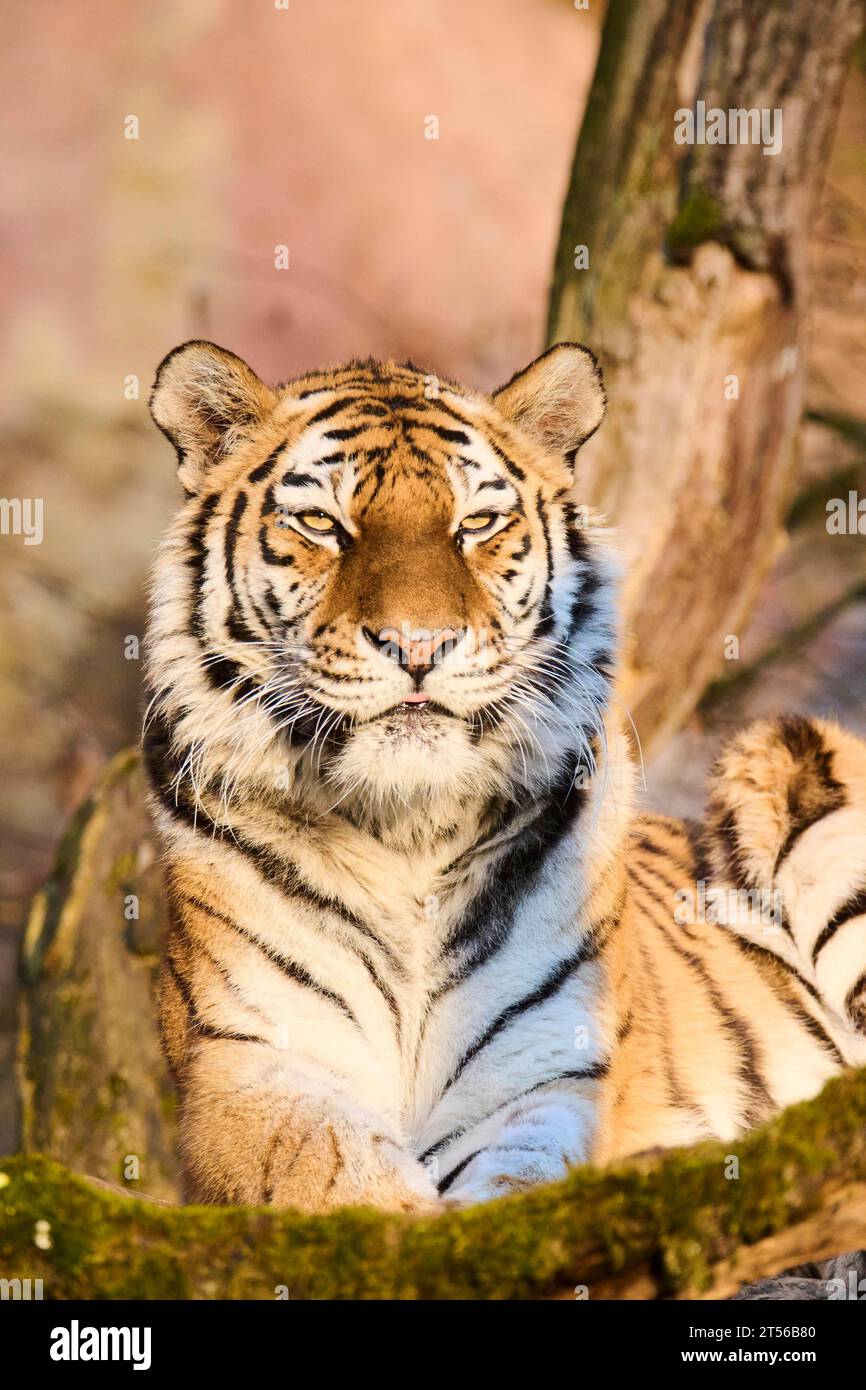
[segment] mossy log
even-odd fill
[[[128,750],[110,764],[99,785],[74,818],[62,842],[52,877],[33,903],[24,937],[22,1007],[19,1058],[23,1150],[45,1153],[78,1172],[129,1185],[132,1190],[171,1200],[178,1196],[173,1135],[173,1095],[159,1046],[154,1003],[161,942],[166,926],[164,895],[156,845],[145,805],[144,781],[137,753]]]
[[[420,1219],[349,1208],[320,1218],[271,1209],[167,1207],[94,1186],[53,1161],[30,1155],[0,1161],[0,1267],[6,1276],[42,1278],[46,1298],[451,1299],[728,1297],[746,1280],[761,1279],[792,1263],[866,1245],[866,1071],[834,1079],[816,1099],[790,1108],[769,1125],[736,1142],[737,1177],[728,1145],[712,1144],[650,1156],[604,1171],[581,1167],[562,1182],[476,1208]]]
[[[849,56],[865,18],[861,0],[761,0],[610,0],[599,59],[576,151],[553,273],[548,340],[582,339],[600,353],[610,400],[608,420],[579,456],[580,497],[602,510],[617,528],[628,562],[625,604],[628,628],[635,633],[624,692],[645,746],[679,728],[724,663],[726,637],[739,635],[778,547],[791,486],[804,376],[808,290],[807,230],[814,220]],[[695,111],[698,102],[724,113],[765,112],[759,140],[728,131],[724,143],[678,143],[674,132],[686,133],[677,113]]]

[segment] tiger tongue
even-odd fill
[[[427,694],[420,691],[416,691],[406,697],[402,702],[403,704],[420,705],[427,703],[431,697]]]

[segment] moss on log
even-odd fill
[[[52,877],[33,903],[24,938],[22,1009],[19,1056],[23,1148],[62,1160],[70,1168],[164,1199],[177,1197],[173,1134],[173,1096],[158,1042],[155,995],[160,945],[166,924],[162,879],[145,802],[145,790],[138,755],[126,750],[110,764],[97,788],[74,818],[62,842]]]
[[[42,1278],[47,1298],[235,1298],[460,1299],[570,1298],[579,1287],[591,1297],[728,1296],[741,1279],[773,1274],[787,1258],[819,1258],[866,1242],[866,1070],[834,1079],[816,1099],[790,1108],[770,1124],[735,1143],[739,1176],[732,1177],[731,1145],[710,1144],[643,1158],[602,1172],[585,1166],[562,1182],[483,1206],[423,1220],[350,1208],[320,1218],[271,1209],[167,1207],[96,1187],[52,1161],[35,1155],[0,1161],[0,1267],[6,1276]],[[794,1244],[777,1237],[795,1231]]]

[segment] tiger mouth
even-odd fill
[[[451,718],[458,718],[453,712],[427,696],[423,701],[408,699],[399,702],[386,711],[382,717],[386,719],[398,713],[405,721],[414,722],[427,721],[433,715],[445,716]]]

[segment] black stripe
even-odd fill
[[[544,507],[544,500],[540,492],[536,500],[536,510],[542,530],[545,549],[545,562],[546,574],[545,589],[533,635],[537,637],[548,633],[554,625],[554,616],[552,604],[552,582],[553,574],[552,553],[549,529]]]
[[[321,408],[310,417],[307,422],[307,428],[335,416],[343,410],[348,408],[357,402],[358,396],[340,398]]]
[[[382,410],[382,414],[392,414],[396,411],[405,409],[428,410],[430,406],[423,393],[423,386],[418,382],[418,388],[415,394],[409,395],[396,392],[388,394],[387,400],[390,411]]]
[[[431,408],[444,413],[448,415],[468,430],[472,430],[474,426],[473,421],[439,396],[429,402]],[[442,383],[443,389],[450,390],[455,389],[447,383]],[[429,404],[425,398],[424,405]],[[454,390],[454,394],[460,393]]]
[[[637,945],[643,966],[643,974],[649,987],[646,991],[648,997],[664,1010],[666,1017],[659,1017],[657,1029],[664,1068],[667,1093],[671,1105],[692,1116],[705,1130],[709,1136],[713,1131],[707,1116],[694,1097],[687,1096],[677,1071],[670,1041],[670,1012],[667,1006],[668,1002],[649,952],[643,940],[638,935]]]
[[[629,865],[629,872],[633,866],[642,870],[645,875],[649,875],[652,881],[668,891],[670,898],[666,897],[645,881],[635,876],[635,882],[639,885],[640,889],[653,899],[682,934],[690,939],[697,941],[701,940],[700,932],[696,930],[698,923],[677,922],[674,904],[678,895],[691,890],[683,884],[667,878],[654,864],[637,858],[633,865]],[[684,872],[688,873],[688,869],[680,865]],[[763,906],[763,897],[760,904]]]
[[[753,889],[755,886],[753,878],[746,866],[739,838],[739,832],[735,810],[729,808],[716,825],[715,829],[725,856],[725,864],[726,872],[736,889]]]
[[[369,427],[365,425],[333,429],[326,432],[323,437],[329,440],[345,441],[356,437],[364,433]]]
[[[311,474],[299,474],[288,472],[283,477],[280,484],[285,488],[300,487],[309,485],[313,485],[321,489],[323,486],[322,480]]]
[[[295,559],[291,553],[282,554],[273,550],[268,540],[266,523],[262,523],[259,530],[259,545],[263,560],[269,565],[286,567],[294,565]]]
[[[199,1036],[213,1040],[226,1040],[238,1042],[264,1044],[266,1040],[256,1035],[242,1034],[224,1029],[214,1027],[201,1021],[196,1030]]]
[[[631,1009],[628,1009],[623,1018],[617,1025],[615,1035],[617,1044],[622,1045],[630,1036],[633,1031],[634,1023],[634,1018]]]
[[[352,947],[353,951],[362,962],[372,982],[384,999],[394,1019],[397,1039],[402,1037],[402,1018],[397,1000],[392,990],[379,973],[367,953],[359,947]]]
[[[682,870],[691,880],[692,876],[692,867],[691,856],[687,857],[685,851],[688,847],[688,841],[684,846],[678,839],[677,834],[679,827],[671,827],[662,823],[661,829],[671,835],[675,842],[675,846],[661,845],[656,843],[645,834],[639,835],[636,842],[639,849],[664,860],[672,861],[672,867]]]
[[[866,915],[866,888],[863,888],[845,902],[837,911],[834,916],[824,927],[816,940],[812,953],[812,960],[813,964],[817,963],[818,956],[840,928],[849,921],[862,915]]]
[[[750,1030],[742,1019],[721,995],[719,988],[703,961],[694,953],[677,941],[667,923],[659,921],[665,941],[689,966],[701,981],[711,1003],[721,1020],[723,1032],[730,1032],[734,1037],[741,1053],[739,1074],[750,1090],[758,1108],[750,1107],[746,1119],[750,1125],[758,1124],[770,1114],[773,1108],[773,1103],[759,1065],[758,1047]]]
[[[247,509],[248,501],[247,494],[241,490],[236,497],[224,536],[224,558],[226,579],[231,597],[231,604],[228,616],[227,627],[230,636],[235,640],[241,642],[252,642],[256,640],[243,615],[242,606],[236,583],[235,558],[238,535],[241,521]]]
[[[583,1069],[564,1070],[548,1076],[496,1105],[494,1109],[481,1118],[473,1122],[471,1126],[461,1125],[438,1140],[419,1156],[419,1161],[424,1163],[466,1133],[468,1128],[475,1128],[489,1120],[501,1110],[544,1087],[554,1085],[562,1080],[593,1080],[603,1078],[609,1072],[609,1061],[601,1061]]]
[[[566,525],[566,536],[570,557],[575,563],[587,563],[590,558],[590,549],[584,527],[578,523],[578,518],[577,508],[571,503],[566,503],[563,508]]]
[[[254,677],[242,674],[242,669],[236,661],[205,648],[203,672],[212,689],[222,691],[231,686],[231,696],[233,701],[239,701],[245,697],[254,693],[259,687]]]
[[[287,441],[285,440],[279,444],[265,460],[254,468],[248,475],[248,481],[253,484],[266,480],[274,470],[278,457],[286,446]]]
[[[302,966],[288,957],[276,951],[240,924],[195,896],[188,895],[182,900],[187,904],[224,924],[252,944],[272,963],[294,982],[312,991],[338,1008],[356,1027],[360,1028],[357,1018],[347,1002],[341,996],[322,985]]]
[[[465,1051],[442,1089],[442,1095],[454,1085],[468,1065],[503,1031],[515,1020],[527,1012],[544,1004],[585,964],[594,959],[598,953],[597,941],[589,937],[573,954],[558,964],[534,990],[508,1006],[495,1018],[482,1035]]]
[[[190,632],[200,640],[204,637],[203,602],[203,579],[207,556],[206,540],[208,527],[220,500],[220,495],[215,492],[204,497],[196,514],[196,518],[190,536],[186,564],[191,572],[190,611]]]
[[[828,1051],[838,1066],[844,1068],[846,1064],[843,1055],[821,1023],[801,1004],[797,1001],[785,1001],[787,1007],[791,1009],[807,1032],[819,1042],[824,1049]]]
[[[493,451],[513,477],[519,481],[524,482],[526,479],[526,475],[523,469],[516,464],[499,444],[492,439],[488,437],[486,441]]]
[[[576,589],[572,602],[569,618],[567,640],[571,639],[580,627],[586,624],[597,613],[597,607],[593,601],[596,595],[602,587],[602,581],[600,575],[596,572],[591,570],[583,572],[580,576],[580,586]]]
[[[195,1028],[198,1015],[190,985],[186,978],[180,971],[169,951],[165,956],[165,963],[190,1016],[190,1025]]]
[[[263,878],[284,893],[297,898],[316,911],[333,914],[356,929],[365,930],[367,925],[338,900],[322,896],[303,881],[295,866],[262,846],[248,840],[233,829],[217,825],[200,807],[197,811],[187,807],[187,815],[196,820],[210,838],[217,837],[228,847],[236,850],[253,861]]]
[[[676,921],[674,902],[661,894],[654,885],[649,884],[635,872],[641,868],[647,874],[652,873],[652,877],[670,891],[671,885],[651,870],[649,866],[636,861],[627,865],[627,871],[630,875],[635,889],[649,897],[661,910],[665,916],[670,916]],[[676,922],[677,928],[686,936],[694,940],[699,939],[695,931],[687,924]],[[674,889],[673,896],[680,891],[686,890]]]
[[[792,965],[787,962],[784,958],[768,948],[733,932],[728,934],[728,939],[732,940],[741,951],[767,963],[771,962],[783,968],[785,972],[793,977],[819,1005],[823,1002],[817,989]]]
[[[442,1195],[449,1190],[457,1178],[481,1151],[479,1150],[470,1154],[458,1163],[445,1178],[441,1179],[437,1185],[437,1189],[440,1195]]]
[[[847,993],[845,1001],[845,1008],[856,1029],[861,1032],[866,1030],[866,970],[858,978]]]
[[[788,809],[791,820],[789,832],[776,860],[776,873],[804,831],[828,814],[842,807],[846,800],[845,787],[833,776],[833,758],[819,729],[807,718],[800,716],[789,716],[778,721],[778,730],[782,742],[798,766],[788,788]]]
[[[470,436],[463,430],[451,429],[429,420],[410,417],[405,417],[413,427],[421,427],[434,433],[445,442],[460,445],[465,448],[471,444]]]
[[[250,593],[248,597],[251,608],[261,627],[269,636],[274,635],[274,629],[269,616],[263,609],[255,597]]]
[[[451,953],[469,948],[470,954],[447,983],[449,989],[464,979],[499,950],[508,938],[518,905],[533,891],[551,854],[573,828],[583,809],[588,795],[588,788],[578,785],[577,777],[581,766],[578,755],[571,753],[550,792],[537,806],[532,820],[522,828],[508,850],[492,864],[484,886],[450,934],[447,945]],[[516,819],[521,812],[515,804],[509,807],[490,835],[499,834],[510,819]],[[473,854],[482,846],[474,845]]]
[[[239,1034],[231,1030],[214,1027],[202,1020],[197,1009],[189,982],[179,969],[171,954],[167,953],[165,959],[166,965],[188,1011],[190,1027],[198,1037],[209,1039],[259,1043],[264,1043],[264,1039],[256,1035]]]
[[[505,1104],[512,1104],[516,1101],[544,1087],[555,1084],[563,1080],[582,1081],[602,1079],[608,1074],[610,1065],[609,1060],[601,1060],[585,1068],[564,1070],[557,1073],[536,1083],[525,1091],[520,1093]]]
[[[208,552],[206,543],[208,527],[220,500],[219,493],[212,493],[202,500],[190,538],[186,564],[192,574],[189,633],[203,645],[206,639],[204,615],[204,574]],[[249,676],[240,681],[242,672],[237,663],[226,657],[218,661],[205,660],[202,668],[211,688],[219,690],[236,682],[232,697],[237,700],[253,692],[257,685]],[[239,520],[246,506],[246,495],[240,492],[227,528],[227,544],[231,549],[224,552],[227,579],[231,588],[233,581],[233,561],[230,557]],[[234,602],[229,622],[229,633],[243,641],[256,640],[242,619],[234,614]],[[236,617],[238,626],[235,631],[232,626]],[[210,657],[212,653],[205,651],[203,656]],[[232,595],[236,604],[236,596],[232,587]]]
[[[179,915],[173,913],[175,934],[187,944],[189,950],[207,961],[220,977],[225,986],[243,1006],[246,1010],[263,1018],[262,1010],[255,1005],[248,1002],[229,971],[212,953],[204,943],[190,932],[188,923]]]
[[[646,873],[650,874],[661,884],[675,894],[681,891],[685,885],[673,877],[673,871],[678,868],[690,879],[690,868],[673,860],[667,849],[653,844],[642,837],[635,842],[635,848],[640,852],[633,859]],[[661,859],[672,875],[669,879],[654,860],[656,856]],[[648,861],[644,856],[648,854],[652,857]]]
[[[693,873],[695,881],[711,884],[716,876],[710,854],[711,843],[715,842],[724,855],[723,873],[730,879],[737,891],[750,893],[763,891],[755,885],[746,869],[740,846],[735,814],[732,809],[714,825],[702,826],[692,820],[684,822],[694,861]],[[778,924],[793,939],[792,929],[783,904]],[[762,948],[757,948],[765,954],[779,961],[795,974],[798,974],[773,952]],[[797,975],[798,980],[818,998],[817,994],[803,977]],[[733,932],[733,936],[739,944],[745,940]],[[723,808],[717,804],[714,809],[718,815]]]

